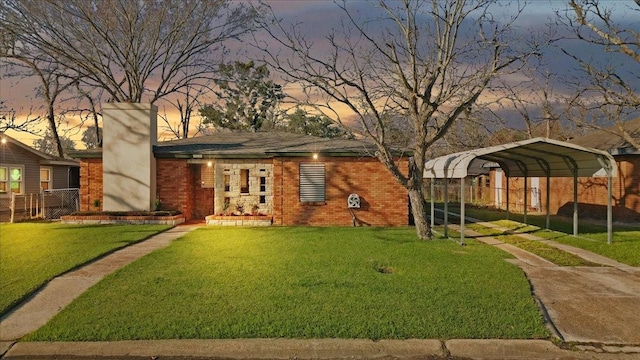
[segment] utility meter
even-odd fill
[[[347,201],[348,207],[349,209],[356,208],[360,208],[360,199],[358,195],[354,193],[353,193],[349,195]]]

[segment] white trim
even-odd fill
[[[1,196],[6,197],[11,195],[11,169],[20,169],[21,175],[21,180],[19,181],[20,185],[20,191],[15,193],[19,195],[25,194],[25,169],[24,165],[16,164],[1,164],[0,167],[6,168],[7,180],[3,181],[7,183],[7,191],[0,194]]]
[[[52,189],[53,183],[53,168],[49,166],[40,166],[39,171],[39,179],[40,179],[39,183],[40,187],[40,191],[42,191]],[[42,183],[45,182],[42,178],[42,170],[48,170],[49,174],[49,179],[45,181],[48,182],[48,186],[49,185],[47,189],[42,188]]]

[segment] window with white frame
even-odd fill
[[[21,166],[10,166],[0,166],[0,193],[16,193],[20,194],[24,192],[24,168]]]
[[[7,167],[0,167],[0,194],[4,194],[7,193],[8,189],[8,174]]]
[[[52,168],[48,167],[41,167],[40,170],[40,183],[41,191],[43,191],[47,190],[51,188],[52,174]]]
[[[299,192],[300,202],[325,202],[325,164],[319,163],[301,163],[299,168],[300,182],[300,187]]]

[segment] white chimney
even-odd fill
[[[157,107],[151,104],[131,103],[107,103],[102,106],[103,120],[103,211],[146,211],[154,209],[154,201],[156,197],[156,164],[153,152],[153,147],[157,142]]]

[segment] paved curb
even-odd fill
[[[451,355],[458,357],[482,360],[487,359],[521,360],[528,359],[542,360],[597,359],[640,359],[640,352],[624,352],[627,348],[633,351],[633,347],[615,348],[609,353],[594,347],[593,351],[573,351],[561,349],[555,346],[552,342],[544,340],[447,340],[445,345]]]
[[[241,359],[370,359],[389,357],[401,359],[419,356],[445,356],[440,340],[386,340],[376,341],[360,339],[328,339],[306,340],[284,339],[243,339],[241,340],[163,340],[141,341],[91,342],[37,342],[17,343],[9,350],[3,359],[51,356],[59,358],[70,357],[94,357],[98,356],[119,358],[130,357],[143,357],[152,358],[175,357]]]
[[[583,348],[573,351],[560,349],[548,340],[473,340],[461,339],[444,341],[412,339],[404,340],[326,339],[305,340],[287,339],[232,339],[228,340],[164,340],[97,342],[33,342],[15,343],[4,356],[4,360],[31,358],[117,358],[134,358],[161,359],[165,358],[218,359],[319,359],[399,359],[454,358],[458,359],[551,360],[587,359],[620,360],[640,359],[640,347]]]

